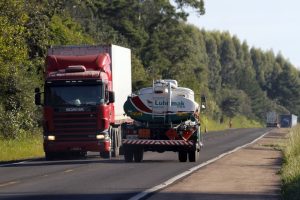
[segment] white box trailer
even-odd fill
[[[292,114],[291,119],[292,117],[292,124],[291,125],[292,127],[297,125],[298,121],[298,116]]]
[[[267,112],[266,119],[266,126],[269,127],[277,127],[279,123],[278,114],[274,111],[269,111],[271,112]]]
[[[281,115],[280,116],[280,126],[283,128],[290,128],[296,125],[297,125],[298,121],[298,117],[296,115],[290,114],[283,114]]]
[[[115,110],[115,119],[118,120],[128,119],[124,115],[123,105],[127,99],[128,95],[132,93],[131,68],[131,50],[127,48],[111,44],[112,45],[101,45],[67,46],[55,46],[51,47],[48,51],[48,55],[54,55],[75,56],[92,55],[102,53],[108,53],[111,58],[112,82],[113,90],[115,93],[115,104],[114,102]]]

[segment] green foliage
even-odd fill
[[[0,66],[1,64],[0,78],[0,136],[7,139],[19,139],[26,131],[30,131],[37,126],[37,122],[40,116],[33,101],[33,89],[42,83],[42,74],[43,60],[47,49],[50,44],[71,44],[79,42],[84,43],[91,43],[92,39],[86,36],[82,32],[79,24],[73,22],[71,18],[55,15],[58,11],[56,6],[55,11],[50,8],[59,1],[53,1],[49,3],[44,1],[40,2],[29,1],[27,5],[22,1],[16,0],[0,1]]]
[[[34,109],[26,92],[26,83],[29,77],[25,76],[26,72],[26,67],[24,66],[28,63],[27,56],[27,50],[26,39],[28,35],[25,25],[28,20],[28,16],[25,11],[23,1],[14,1],[10,1],[0,2],[0,66],[1,64],[0,80],[0,132],[3,137],[8,138],[18,138],[24,129],[32,128],[34,122],[30,115],[33,115]]]
[[[289,134],[289,137],[287,142],[283,151],[284,155],[284,162],[283,167],[281,171],[282,180],[283,184],[282,190],[283,198],[286,199],[292,200],[296,200],[300,198],[300,145],[299,147],[300,139],[300,127],[299,125],[295,127],[294,127]]]
[[[208,77],[208,87],[212,93],[216,96],[221,90],[221,84],[222,78],[220,75],[221,69],[220,56],[218,53],[218,49],[217,42],[214,37],[210,34],[205,34],[205,46],[208,58],[208,68],[209,72]]]
[[[196,9],[197,13],[200,15],[206,14],[205,13],[204,1],[203,0],[197,1],[199,0],[175,0],[175,1],[177,4],[178,8],[182,10],[183,13],[183,8],[186,6],[192,7],[192,8]]]
[[[37,126],[37,121],[40,121],[40,112],[33,104],[33,88],[43,84],[44,58],[50,45],[108,44],[112,43],[130,48],[132,52],[132,81],[134,90],[151,85],[153,79],[165,78],[177,80],[181,86],[188,87],[195,91],[197,101],[202,93],[208,98],[206,115],[218,121],[223,118],[231,118],[242,115],[252,119],[259,119],[264,120],[266,112],[273,110],[284,113],[292,112],[300,116],[300,73],[281,55],[276,55],[271,51],[265,52],[259,49],[249,48],[246,42],[242,42],[235,36],[217,31],[211,32],[201,30],[191,25],[186,24],[188,13],[185,8],[193,8],[200,16],[205,13],[204,0],[174,0],[171,5],[170,1],[160,0],[131,1],[119,0],[106,1],[98,0],[92,1],[70,0],[48,0],[36,1],[7,0],[0,3],[0,135],[7,138],[17,138],[24,132],[28,131]]]
[[[49,40],[50,45],[60,45],[65,44],[63,45],[82,44],[91,44],[93,43],[93,39],[83,33],[82,27],[77,23],[73,21],[71,17],[65,17],[63,18],[57,15],[53,15],[50,22],[49,28],[50,34],[49,32],[50,42]]]
[[[224,99],[221,103],[221,108],[224,114],[229,117],[231,118],[233,117],[240,112],[240,109],[241,103],[238,98],[232,95],[233,96],[230,96],[226,98],[224,98]]]

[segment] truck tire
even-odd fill
[[[141,147],[140,149],[135,149],[133,153],[135,163],[136,162],[142,162],[143,160],[143,155],[144,151]]]
[[[119,133],[118,128],[113,128],[111,129],[112,133],[111,132],[112,140],[112,157],[119,157],[119,150],[120,146],[119,139]]]
[[[197,162],[199,158],[199,151],[197,150],[193,151],[189,151],[188,153],[188,157],[190,162]]]
[[[121,125],[118,129],[118,133],[119,133],[118,137],[119,141],[119,155],[124,155],[124,149],[122,144],[122,140],[123,136],[122,137],[123,132],[121,131],[123,131],[121,127]]]
[[[87,158],[87,151],[80,151],[79,153],[79,157],[81,158],[85,158],[83,159]]]
[[[133,154],[133,150],[131,148],[125,147],[124,148],[124,156],[125,162],[133,162],[133,159],[134,155]]]
[[[186,162],[187,160],[187,152],[185,151],[179,151],[178,153],[178,157],[180,162]]]
[[[111,159],[111,151],[102,151],[104,152],[100,152],[100,157],[106,159]]]
[[[50,161],[55,159],[56,155],[56,153],[52,152],[45,152],[45,160]]]

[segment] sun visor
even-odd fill
[[[70,66],[76,66],[80,65],[85,67],[87,71],[88,70],[93,70],[106,72],[110,71],[110,67],[111,61],[109,54],[105,53],[101,54],[94,55],[80,56],[69,56],[55,55],[51,55],[47,56],[46,61],[46,65],[47,73],[48,73],[60,70],[66,69]]]

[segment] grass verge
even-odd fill
[[[300,125],[297,126],[293,128],[292,128],[286,145],[283,151],[284,159],[284,163],[281,172],[283,186],[282,187],[282,193],[283,199],[288,200],[299,200],[300,198]]]
[[[224,130],[229,128],[229,123],[230,119],[225,117],[222,123],[211,120],[204,117],[201,121],[202,125],[203,132],[205,129],[206,128],[208,132],[211,131],[215,131]],[[252,128],[261,127],[264,126],[256,121],[249,119],[244,116],[236,116],[231,120],[232,122],[232,127],[230,128]]]
[[[43,148],[42,143],[42,136],[38,134],[39,135],[35,134],[36,135],[31,135],[26,137],[22,137],[18,139],[14,140],[10,140],[0,139],[0,150],[1,148],[0,155],[0,161],[11,161],[25,159],[44,156]]]

